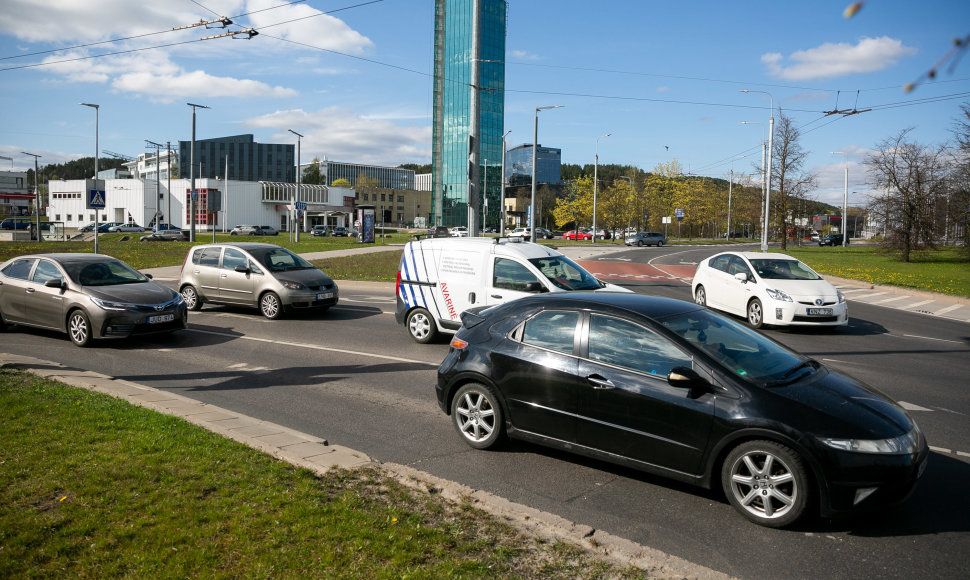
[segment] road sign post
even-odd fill
[[[99,224],[99,212],[105,209],[106,204],[105,185],[104,180],[94,179],[85,179],[86,203],[86,209],[93,209],[95,213],[94,228],[94,253],[98,254]]]

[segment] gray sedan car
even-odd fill
[[[10,324],[50,329],[66,333],[77,346],[88,346],[93,338],[123,338],[134,335],[177,331],[187,326],[187,308],[181,296],[175,291],[153,281],[121,261],[106,255],[79,253],[22,255],[0,264],[0,328]]]
[[[258,308],[267,319],[278,319],[286,310],[313,309],[324,311],[337,304],[339,293],[336,283],[328,276],[301,257],[286,249],[272,244],[260,243],[223,243],[196,246],[190,249],[181,271],[179,289],[189,309],[198,310],[206,303],[243,306]]]

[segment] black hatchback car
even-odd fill
[[[839,234],[829,234],[820,239],[818,243],[820,247],[821,246],[841,246],[843,243],[843,236]],[[849,245],[849,240],[846,240],[846,245]]]
[[[720,485],[732,505],[752,522],[771,527],[787,526],[817,508],[821,515],[882,507],[902,501],[911,494],[927,463],[928,445],[919,428],[903,408],[874,388],[831,369],[709,309],[681,301],[634,294],[576,292],[533,296],[462,315],[463,323],[437,373],[436,394],[440,409],[451,415],[457,431],[469,446],[486,450],[507,436],[578,453],[709,488]]]

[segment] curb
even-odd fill
[[[435,495],[460,504],[468,503],[531,536],[545,540],[567,542],[615,565],[641,569],[650,577],[707,580],[726,580],[730,576],[593,528],[454,482],[396,463],[375,461],[363,453],[346,447],[330,444],[327,440],[161,390],[94,372],[75,369],[52,361],[0,352],[0,367],[19,370],[88,390],[106,394],[154,411],[182,418],[191,423],[266,453],[283,461],[321,475],[334,468],[355,469],[374,466],[404,485],[418,492]]]

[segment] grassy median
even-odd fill
[[[0,578],[172,578],[469,577],[640,577],[641,571],[614,569],[570,545],[545,543],[525,536],[477,509],[405,487],[374,470],[335,471],[322,478],[178,419],[131,405],[126,402],[17,371],[0,369],[0,541]]]

